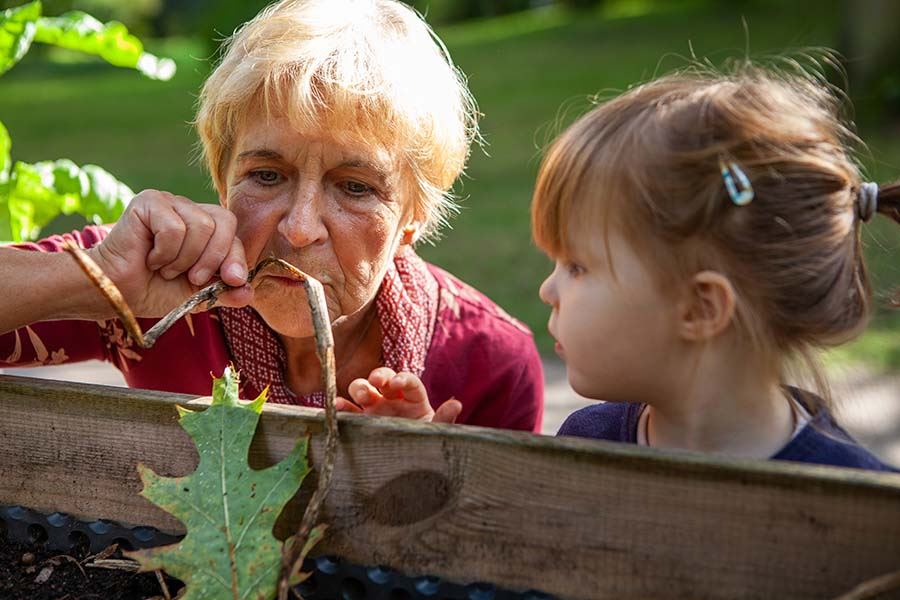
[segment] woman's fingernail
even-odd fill
[[[201,270],[196,271],[191,278],[192,283],[199,286],[207,282],[210,276],[210,272],[204,269],[199,269]]]
[[[246,269],[242,265],[236,264],[231,264],[227,269],[229,276],[235,279],[243,282],[247,280],[248,275]]]

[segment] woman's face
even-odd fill
[[[293,130],[286,118],[256,114],[239,130],[225,177],[227,188],[224,203],[237,217],[238,229],[250,266],[271,255],[283,259],[319,280],[323,285],[330,318],[353,315],[373,299],[400,242],[405,193],[397,157],[389,151],[372,146],[342,141],[324,132],[304,132]],[[314,335],[304,292],[300,284],[273,268],[257,277],[253,306],[275,332],[288,337],[306,337]]]

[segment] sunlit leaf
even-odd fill
[[[4,73],[14,66],[27,52],[36,34],[37,28],[37,22],[40,17],[42,8],[40,0],[25,5],[0,12],[0,74]]]
[[[71,11],[57,17],[44,17],[37,20],[37,28],[33,39],[39,42],[54,45],[99,56],[111,64],[121,67],[135,68],[147,76],[156,79],[167,80],[175,74],[175,63],[170,59],[160,58],[145,52],[139,39],[131,34],[123,24],[115,21],[103,23],[86,13],[79,11]]]
[[[8,131],[2,122],[0,122],[0,184],[4,183],[8,181],[11,164],[11,140]]]
[[[30,164],[16,161],[5,188],[5,212],[3,205],[3,197],[0,195],[0,240],[24,241],[37,238],[42,228],[60,214],[79,214],[89,221],[98,224],[115,222],[119,218],[134,194],[131,189],[98,166],[90,165],[79,167],[67,159]],[[8,214],[9,232],[2,230],[4,214]]]

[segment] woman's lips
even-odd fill
[[[562,346],[559,342],[555,342],[554,350],[560,357],[564,357],[564,350]]]
[[[302,287],[302,282],[296,279],[291,277],[287,277],[276,275],[266,275],[266,277],[274,281],[279,284],[285,285],[291,287]]]

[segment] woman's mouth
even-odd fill
[[[289,287],[303,287],[302,282],[294,278],[277,275],[271,274],[273,275],[266,275],[266,278],[273,280],[275,283]]]
[[[554,349],[557,354],[562,358],[564,358],[564,350],[562,346],[559,342],[555,342]]]

